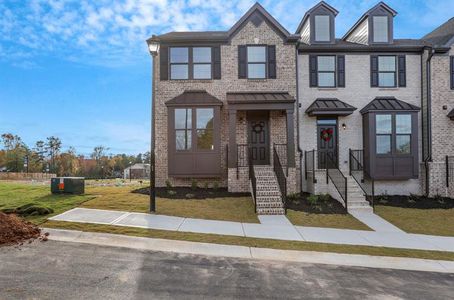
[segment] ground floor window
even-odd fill
[[[412,115],[400,113],[398,114],[377,114],[375,118],[376,154],[380,155],[393,154],[411,154],[412,121]]]

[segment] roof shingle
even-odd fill
[[[359,113],[363,114],[375,111],[420,111],[420,108],[416,106],[395,98],[396,97],[377,97],[364,107]]]

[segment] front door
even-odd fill
[[[328,166],[332,166],[334,163],[334,167],[338,167],[338,157],[337,150],[338,146],[337,135],[337,119],[317,119],[318,153],[318,168],[323,169],[327,167],[327,163],[329,163]]]
[[[248,112],[247,116],[248,120],[248,139],[250,151],[251,156],[253,164],[260,165],[268,165],[270,160],[269,157],[270,150],[269,137],[269,116],[268,112]]]

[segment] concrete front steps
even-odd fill
[[[347,194],[348,212],[360,212],[373,213],[373,209],[370,205],[365,196],[363,191],[354,178],[350,176],[347,176]]]
[[[282,198],[278,183],[272,166],[264,165],[266,166],[254,166],[254,170],[256,178],[256,194],[257,214],[262,215],[285,215],[285,210],[283,206]]]

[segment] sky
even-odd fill
[[[256,2],[247,0],[124,0],[120,1],[92,0],[0,0],[0,133],[9,132],[21,136],[25,143],[31,147],[37,141],[53,135],[61,138],[64,150],[71,146],[80,154],[88,155],[95,146],[102,145],[109,148],[109,153],[123,153],[134,154],[147,151],[150,147],[151,107],[151,59],[144,41],[153,34],[159,34],[171,31],[227,30]],[[450,18],[454,16],[454,0],[391,0],[385,2],[398,12],[394,22],[394,33],[396,38],[419,38]],[[305,12],[319,1],[310,0],[259,1],[289,32],[294,32]],[[362,14],[378,2],[369,0],[328,0],[327,2],[339,11],[336,21],[336,36],[341,38]]]

